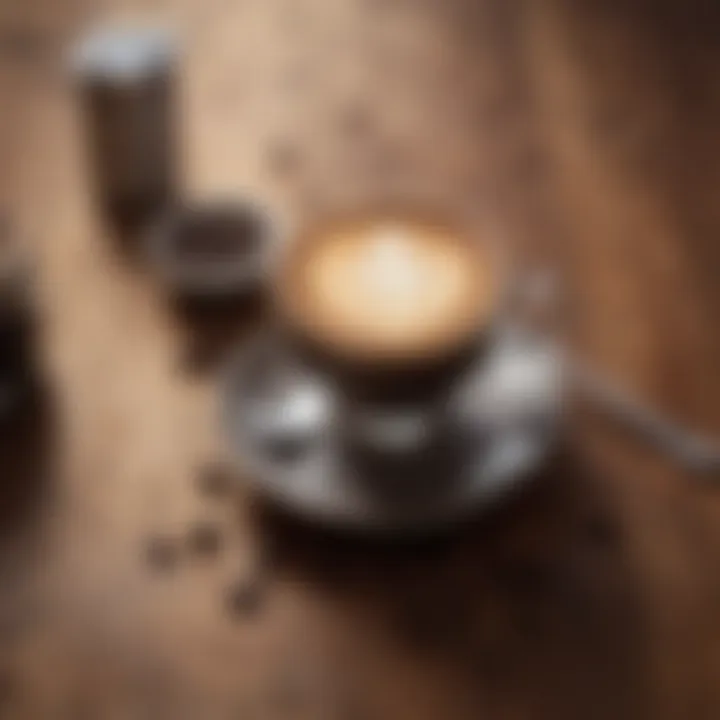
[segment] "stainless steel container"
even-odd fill
[[[98,202],[111,219],[121,222],[142,222],[149,219],[176,197],[178,169],[175,101],[178,59],[177,47],[171,32],[157,28],[120,26],[93,30],[77,44],[72,55],[72,69],[80,92],[91,168]]]

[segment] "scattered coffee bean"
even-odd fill
[[[221,535],[217,527],[208,523],[199,523],[190,529],[188,540],[188,544],[192,552],[205,556],[218,554],[221,546]]]
[[[157,571],[167,571],[171,570],[176,566],[179,556],[177,544],[170,538],[162,536],[153,536],[147,542],[145,550],[145,556],[147,561],[151,568]]]
[[[212,463],[203,467],[199,472],[196,479],[197,487],[202,494],[211,497],[225,497],[229,495],[233,488],[234,479],[231,470],[220,463]]]
[[[261,610],[264,599],[264,585],[259,577],[243,578],[228,589],[226,596],[226,607],[229,613],[236,618],[254,616]]]

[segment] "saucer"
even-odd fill
[[[548,454],[558,433],[563,395],[562,357],[554,344],[509,325],[502,329],[488,356],[474,365],[458,382],[447,402],[455,442],[452,461],[426,471],[421,479],[408,470],[408,475],[383,486],[357,463],[349,461],[340,437],[340,396],[338,390],[295,358],[281,338],[267,335],[254,339],[231,360],[221,386],[221,422],[235,459],[253,488],[291,513],[323,525],[381,533],[430,531],[488,508],[527,481]]]

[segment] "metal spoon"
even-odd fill
[[[586,362],[565,352],[564,357],[565,367],[572,387],[614,421],[672,459],[685,469],[697,473],[708,474],[720,471],[720,444],[683,426],[650,407],[603,373],[593,368]],[[537,322],[538,317],[547,321],[557,312],[559,303],[559,284],[554,272],[547,270],[535,270],[528,278],[522,290],[521,306],[530,311]]]
[[[585,397],[605,412],[609,416],[690,471],[700,473],[712,473],[720,471],[720,446],[712,440],[692,431],[650,407],[603,375],[587,365],[575,359],[567,364],[572,385]]]

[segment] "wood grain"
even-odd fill
[[[710,4],[585,0],[396,0],[169,0],[102,3],[36,1],[0,4],[0,196],[38,255],[43,355],[50,391],[3,434],[0,450],[0,718],[203,718],[372,718],[453,720],[467,718],[713,718],[720,714],[720,574],[720,495],[672,470],[582,412],[569,426],[567,442],[530,492],[454,537],[422,546],[383,548],[328,536],[279,517],[239,491],[209,490],[201,480],[223,460],[214,427],[213,370],[186,360],[198,329],[177,318],[145,269],[116,251],[116,239],[91,206],[75,101],[61,67],[65,44],[88,20],[134,12],[176,22],[186,48],[182,110],[188,193],[251,192],[265,197],[301,223],[330,209],[397,193],[423,198],[471,216],[479,232],[498,232],[524,262],[549,261],[562,269],[572,337],[577,346],[653,401],[693,426],[720,433],[719,230],[717,201],[720,50],[710,29],[720,18]],[[198,522],[220,531],[220,547],[214,556],[193,552],[189,536]],[[147,560],[158,537],[175,548],[171,563]],[[214,332],[230,343],[242,322],[233,318]]]

